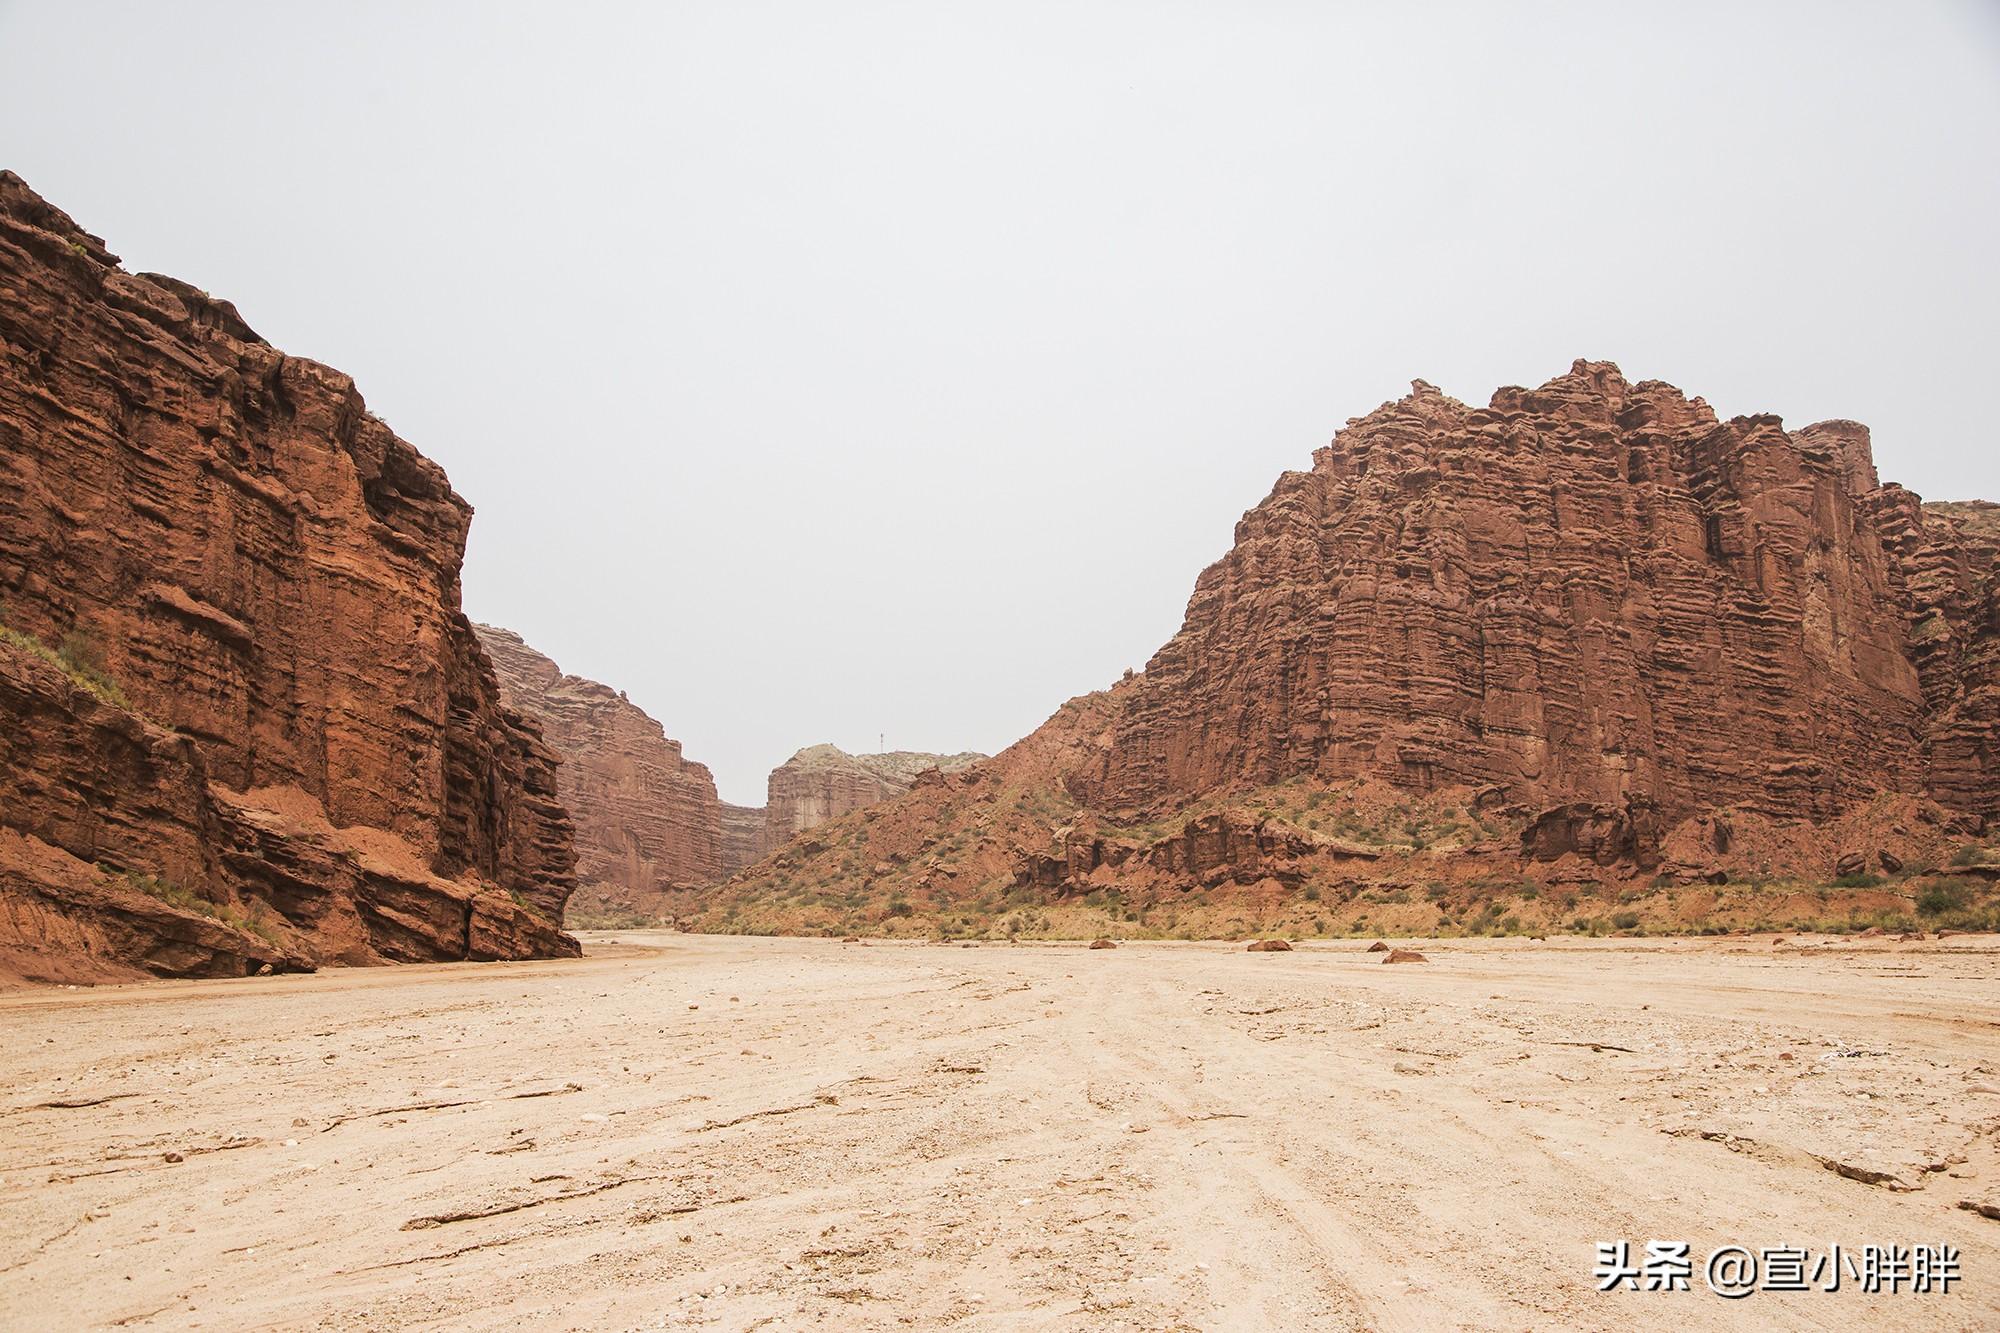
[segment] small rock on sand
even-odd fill
[[[1384,942],[1378,940],[1366,948],[1365,952],[1372,953],[1376,953],[1389,952],[1389,946]]]
[[[1428,961],[1427,957],[1419,951],[1397,948],[1389,951],[1382,961],[1386,964],[1401,963],[1423,963]]]
[[[1292,951],[1293,947],[1287,940],[1275,938],[1255,941],[1248,946],[1248,952],[1285,952]]]
[[[1113,949],[1118,946],[1111,940],[1104,938],[1094,939],[1087,947],[1092,950],[1109,949]]]

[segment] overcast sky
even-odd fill
[[[0,3],[0,159],[140,270],[165,271],[226,297],[274,344],[354,374],[372,408],[445,469],[477,511],[464,580],[470,614],[515,628],[568,669],[623,687],[716,772],[726,798],[759,804],[766,770],[803,745],[998,750],[1074,696],[1139,665],[1174,631],[1198,570],[1226,551],[1235,519],[1343,423],[1424,378],[1472,402],[1504,383],[1539,383],[1586,355],[1706,396],[1723,412],[1869,422],[1883,472],[1933,497],[2000,496],[1993,404],[2000,333],[2000,7],[1991,3],[1339,4],[1170,3],[232,4]]]

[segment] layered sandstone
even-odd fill
[[[1420,382],[1409,396],[1354,421],[1239,523],[1234,549],[1198,579],[1182,630],[1147,665],[1101,766],[1082,786],[1091,803],[1138,808],[1235,783],[1375,778],[1418,791],[1498,785],[1523,804],[1654,802],[1673,815],[1740,802],[1780,817],[1826,817],[1872,791],[1925,789],[1922,731],[1929,716],[1889,555],[1863,502],[1874,482],[1864,435],[1813,427],[1794,438],[1770,415],[1719,421],[1707,405],[1657,381],[1631,385],[1609,364],[1584,362],[1539,389],[1501,389],[1486,408],[1471,408]]]
[[[769,839],[765,807],[739,806],[725,802],[720,805],[722,858],[724,873],[732,873],[762,859],[772,848]]]
[[[767,781],[764,846],[767,851],[818,825],[906,792],[919,775],[931,770],[953,773],[986,757],[976,753],[941,754],[900,751],[853,755],[827,743],[804,748],[771,772]]]
[[[1438,901],[1456,883],[1728,882],[1734,877],[1825,882],[1844,865],[1937,865],[2000,807],[2000,508],[1929,504],[1878,477],[1866,428],[1834,421],[1788,431],[1774,415],[1719,419],[1706,403],[1659,382],[1630,383],[1609,363],[1580,362],[1544,386],[1503,389],[1473,408],[1426,385],[1353,421],[1239,522],[1232,550],[1198,578],[1182,628],[1137,677],[1073,705],[1002,756],[812,835],[718,896],[741,917],[770,911],[780,880],[835,884],[852,896],[912,903],[941,921],[994,911],[996,883],[1046,897],[1110,893],[1153,906],[1197,889],[1341,902],[1373,885]]]
[[[1909,625],[1908,643],[1925,704],[1921,741],[1926,789],[1942,803],[1990,819],[2000,818],[2000,578],[2000,506],[1985,502],[1924,504],[1910,492],[1892,484],[1869,493],[1866,506],[1894,561],[1894,572]]]
[[[241,970],[250,965],[573,953],[558,924],[573,881],[570,823],[556,795],[555,759],[534,726],[502,707],[492,670],[459,606],[459,571],[471,512],[438,468],[371,415],[346,375],[271,348],[228,305],[169,277],[126,273],[101,243],[6,172],[0,175],[0,619],[9,628],[10,688],[0,692],[10,755],[0,778],[0,824],[11,830],[0,931],[19,971],[76,966],[80,950],[108,969],[137,965],[164,972]],[[177,900],[200,903],[182,916],[252,922],[277,942],[212,948],[205,959],[131,942]],[[123,889],[82,891],[90,878],[148,884],[155,905],[134,913]],[[54,644],[86,672],[67,674],[45,660]],[[111,692],[79,689],[78,678],[115,682]]]
[[[567,673],[511,630],[479,624],[476,630],[495,666],[506,705],[537,721],[562,760],[558,793],[576,821],[578,887],[572,906],[585,920],[673,917],[699,891],[760,860],[802,830],[907,791],[915,777],[929,769],[956,770],[981,756],[905,753],[853,756],[827,744],[802,750],[770,774],[767,807],[743,807],[720,801],[710,769],[685,757],[682,745],[620,690]]]
[[[558,791],[577,822],[578,909],[616,907],[643,912],[651,895],[670,885],[711,883],[747,863],[749,850],[725,833],[724,810],[708,767],[686,759],[680,742],[666,736],[661,724],[609,686],[566,673],[511,631],[481,624],[476,630],[493,661],[507,705],[540,722],[547,740],[563,758]]]

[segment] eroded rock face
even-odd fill
[[[1141,807],[1232,783],[1377,778],[1417,791],[1496,785],[1528,806],[1650,800],[1673,819],[1712,806],[1743,804],[1780,817],[1822,818],[1873,792],[1927,787],[1923,734],[1934,716],[1913,661],[1896,566],[1870,510],[1874,471],[1863,429],[1839,422],[1790,434],[1770,415],[1719,421],[1705,403],[1655,381],[1632,385],[1608,363],[1583,363],[1538,389],[1502,388],[1486,408],[1471,408],[1425,385],[1353,422],[1239,523],[1234,550],[1200,577],[1181,632],[1147,666],[1100,771],[1085,778],[1085,799],[1109,807]]]
[[[1522,832],[1522,850],[1529,861],[1557,861],[1566,856],[1577,856],[1602,866],[1647,870],[1657,867],[1662,860],[1661,841],[1664,830],[1658,810],[1647,800],[1641,798],[1617,807],[1572,802],[1540,813]]]
[[[497,671],[506,705],[538,721],[548,741],[563,758],[559,793],[577,821],[577,890],[573,907],[587,917],[675,917],[690,897],[758,860],[804,830],[903,792],[928,770],[956,771],[982,756],[898,753],[852,756],[828,744],[804,749],[770,775],[767,807],[743,807],[720,801],[710,769],[685,757],[682,745],[617,689],[566,673],[511,630],[482,625],[475,627]]]
[[[1789,431],[1772,415],[1719,420],[1703,400],[1581,360],[1539,389],[1503,388],[1476,409],[1425,386],[1354,421],[1240,521],[1233,550],[1199,577],[1182,628],[1140,674],[1073,703],[998,758],[895,799],[731,882],[722,898],[736,924],[787,919],[772,903],[779,880],[837,886],[851,903],[899,902],[940,919],[996,916],[996,882],[1055,906],[1089,895],[1127,910],[1178,912],[1213,895],[1264,907],[1292,895],[1333,905],[1372,890],[1371,910],[1419,923],[1504,885],[1724,884],[1758,876],[1826,883],[1850,846],[1933,864],[2000,810],[2000,506],[1929,504],[1878,477],[1865,427],[1834,421]],[[852,926],[857,908],[803,926]]]
[[[725,874],[730,874],[762,859],[771,850],[765,809],[761,807],[745,807],[723,802],[720,807],[722,860]]]
[[[1901,486],[1888,485],[1866,495],[1866,507],[1894,560],[1893,572],[1908,625],[1908,644],[1924,700],[1922,750],[1926,788],[1943,804],[1991,819],[2000,818],[2000,578],[2000,506],[1987,502],[1925,504]]]
[[[507,706],[539,721],[547,739],[563,757],[558,789],[576,821],[578,908],[598,903],[642,910],[646,899],[667,885],[710,883],[745,864],[728,858],[745,850],[726,838],[722,805],[709,769],[685,758],[681,743],[665,735],[662,725],[611,687],[566,673],[511,631],[480,624],[476,629],[494,664]]]
[[[17,644],[24,684],[0,696],[14,747],[0,786],[0,822],[26,838],[7,886],[15,946],[53,966],[66,948],[98,949],[101,965],[171,972],[232,970],[125,947],[119,901],[67,898],[72,932],[21,933],[40,880],[51,853],[164,883],[270,930],[292,962],[531,955],[574,951],[558,924],[573,882],[570,822],[556,795],[555,760],[534,726],[502,708],[492,670],[459,607],[459,569],[471,514],[439,469],[372,416],[346,375],[271,348],[227,304],[168,277],[125,273],[101,244],[8,173],[0,172],[0,619],[26,643],[63,644],[117,685],[129,706],[62,692]],[[152,747],[188,795],[163,808],[134,789],[129,725],[105,718],[111,708],[175,738]],[[293,845],[302,820],[376,847],[391,872]],[[248,840],[264,845],[262,869],[230,857]]]
[[[803,831],[908,791],[917,778],[927,771],[956,772],[986,757],[972,752],[947,755],[918,752],[890,752],[854,756],[827,743],[800,750],[770,774],[767,785],[765,850],[778,848]]]

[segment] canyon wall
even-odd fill
[[[170,277],[126,273],[104,246],[9,173],[0,172],[0,623],[6,627],[8,764],[0,776],[0,822],[8,831],[0,946],[18,970],[102,967],[218,971],[330,961],[537,955],[575,951],[558,924],[574,881],[571,824],[556,795],[556,760],[535,726],[503,708],[492,669],[459,605],[459,572],[471,512],[439,469],[372,416],[346,375],[271,347],[227,304]],[[199,964],[132,942],[163,911],[199,935],[230,919],[257,925]],[[137,915],[129,901],[134,884],[151,900]]]
[[[969,766],[986,756],[969,752],[947,755],[903,751],[853,755],[827,743],[804,748],[770,773],[767,783],[764,850],[779,848],[802,831],[906,792],[921,773],[934,769],[949,773]]]
[[[729,839],[712,775],[704,765],[685,759],[680,742],[666,736],[661,724],[609,686],[565,673],[511,631],[480,624],[476,630],[492,658],[508,706],[540,721],[547,740],[565,760],[558,779],[561,796],[577,822],[578,909],[621,907],[638,912],[657,888],[713,882],[748,862],[727,859],[756,850]]]
[[[911,791],[793,845],[717,893],[709,925],[843,931],[908,921],[966,930],[1004,910],[1095,895],[1129,910],[1197,911],[1205,928],[1230,920],[1212,889],[1276,905],[1296,894],[1366,916],[1355,895],[1370,891],[1421,927],[1438,927],[1435,904],[1509,885],[1806,883],[1943,863],[2000,812],[2000,506],[1928,503],[1877,475],[1867,428],[1839,420],[1787,430],[1775,415],[1719,419],[1704,401],[1659,382],[1630,383],[1612,364],[1582,361],[1539,388],[1504,387],[1475,409],[1426,385],[1351,422],[1238,523],[1232,550],[1199,576],[1181,628],[1137,676],[1066,706],[1040,730],[988,763],[919,781]],[[818,886],[813,906],[799,906],[799,883]]]
[[[807,748],[770,773],[766,807],[741,807],[720,800],[709,768],[686,758],[680,742],[666,736],[663,727],[617,689],[566,673],[512,631],[479,624],[477,631],[495,666],[507,706],[539,722],[548,741],[563,758],[558,792],[577,823],[577,889],[572,905],[580,919],[617,921],[675,916],[705,888],[762,859],[801,831],[904,792],[927,769],[955,771],[982,757],[969,754],[944,756],[907,752],[853,756],[827,744]]]
[[[768,836],[766,812],[765,807],[745,807],[724,802],[721,806],[721,825],[722,859],[725,875],[761,860],[772,848]]]
[[[1776,816],[1826,817],[1872,791],[1926,789],[1924,731],[1932,715],[1909,651],[1910,616],[1866,498],[1875,489],[1865,432],[1840,424],[1788,435],[1774,416],[1719,421],[1705,403],[1655,381],[1632,386],[1608,363],[1583,363],[1538,389],[1504,389],[1473,410],[1426,385],[1352,423],[1239,523],[1234,549],[1199,578],[1182,629],[1149,663],[1100,766],[1079,793],[1105,807],[1143,807],[1234,783],[1375,778],[1414,790],[1497,785],[1520,803],[1653,801],[1672,815],[1741,802]]]

